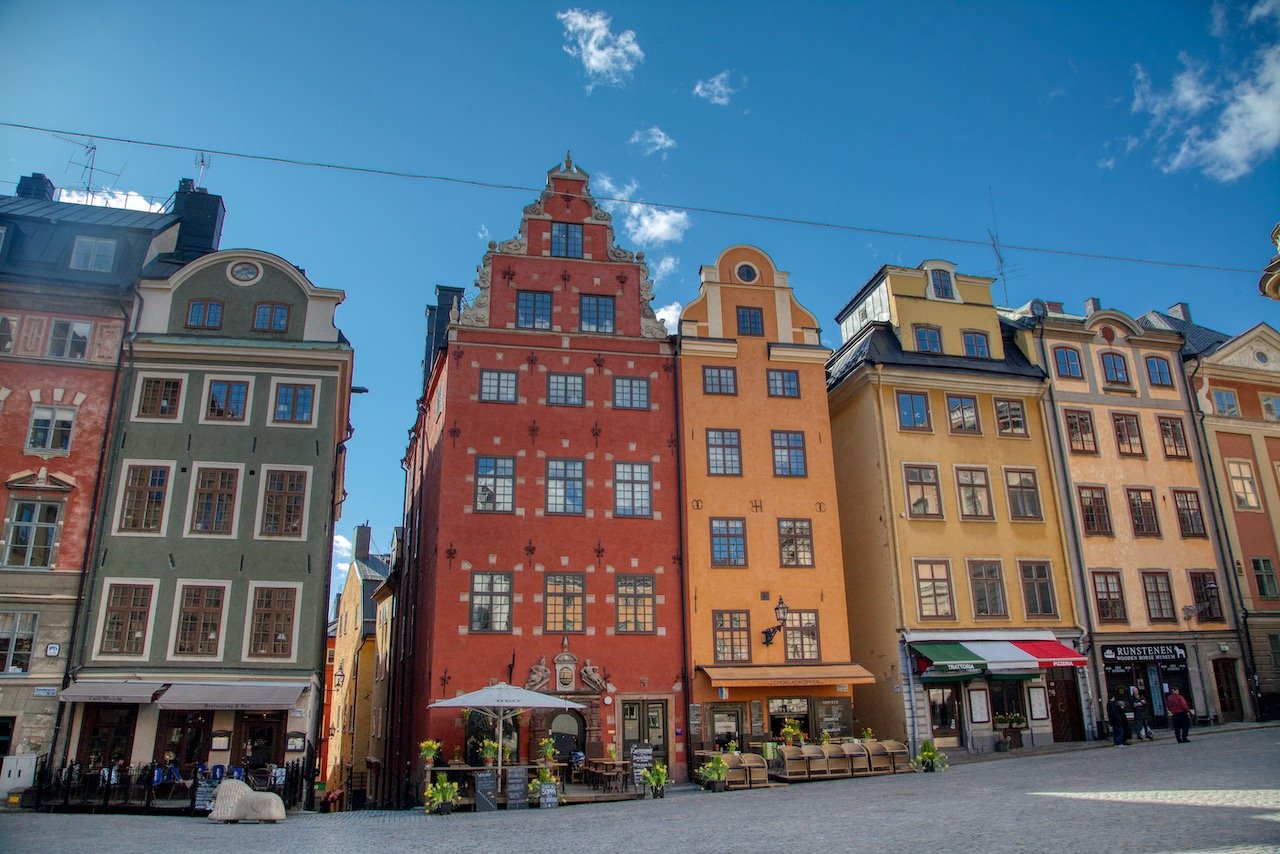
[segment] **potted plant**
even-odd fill
[[[707,790],[714,792],[723,792],[726,788],[728,766],[724,759],[722,754],[715,754],[697,770]]]
[[[457,801],[459,788],[458,783],[449,781],[444,771],[438,771],[435,783],[428,783],[424,791],[427,812],[442,815],[450,814]]]
[[[996,727],[1001,730],[1003,740],[1009,749],[1023,748],[1022,730],[1026,727],[1026,719],[1022,714],[1015,712],[996,714],[993,719]]]
[[[861,732],[861,736],[860,737],[864,742],[877,740],[872,728],[868,727],[864,727]]]
[[[651,767],[642,769],[640,773],[641,780],[648,788],[655,799],[665,797],[665,785],[668,779],[668,773],[666,765],[660,761],[655,761]]]
[[[618,756],[618,747],[614,744],[609,744],[606,749],[610,760],[617,760]]]
[[[821,731],[820,740],[821,745],[828,745],[831,740],[831,736],[829,732],[825,729]]]
[[[730,739],[727,744],[725,753],[739,754],[739,742],[735,739]]]
[[[441,749],[441,745],[439,741],[429,739],[420,742],[420,757],[423,761],[426,767],[430,768],[434,764],[435,758],[439,753]]]
[[[780,732],[784,741],[787,745],[791,745],[797,740],[803,741],[804,735],[803,731],[798,720],[790,718],[784,718],[784,724]]]
[[[919,752],[911,762],[911,767],[918,771],[930,772],[939,771],[947,767],[949,762],[945,754],[937,749],[932,739],[926,739],[921,743]]]
[[[539,748],[541,755],[543,761],[548,764],[554,761],[556,750],[554,739],[547,737],[543,737],[539,742]]]
[[[481,742],[480,749],[480,753],[486,766],[493,765],[497,758],[500,748],[498,742],[491,739],[485,739]]]

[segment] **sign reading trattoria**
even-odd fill
[[[1186,661],[1187,655],[1185,644],[1136,644],[1134,645],[1105,645],[1100,648],[1103,661],[1126,662],[1165,661]]]

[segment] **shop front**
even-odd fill
[[[1078,680],[1088,659],[1047,633],[1030,633],[996,639],[966,633],[962,638],[919,632],[907,638],[911,677],[906,686],[908,711],[920,724],[916,739],[932,738],[939,747],[964,748],[973,753],[1013,747],[1083,739],[1085,735]]]
[[[701,666],[695,681],[694,697],[705,700],[690,705],[689,740],[691,751],[726,749],[730,742],[736,742],[742,750],[760,751],[765,742],[780,739],[781,730],[788,719],[795,720],[811,740],[818,740],[824,731],[831,737],[854,736],[853,688],[858,685],[872,684],[875,678],[864,668],[855,664],[823,664],[819,665],[775,665]]]
[[[1137,688],[1149,702],[1152,723],[1159,726],[1168,725],[1168,714],[1164,700],[1175,687],[1195,705],[1196,697],[1192,687],[1187,646],[1183,643],[1137,643],[1104,645],[1100,647],[1107,697],[1112,697],[1122,690],[1127,696],[1132,688]]]

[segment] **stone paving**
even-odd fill
[[[1280,851],[1280,727],[1196,732],[1188,745],[1165,741],[958,764],[944,772],[828,781],[714,795],[689,787],[672,787],[665,799],[542,810],[428,817],[420,813],[373,811],[327,815],[299,814],[278,825],[211,825],[205,819],[0,813],[0,853],[124,850],[130,853],[189,851],[358,852],[371,851],[617,851],[627,849],[712,852],[904,851],[1051,852]]]

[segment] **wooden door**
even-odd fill
[[[1223,658],[1213,660],[1213,667],[1217,691],[1221,722],[1240,722],[1243,718],[1239,687],[1236,672],[1236,660]]]
[[[1052,667],[1046,669],[1046,679],[1051,722],[1055,741],[1081,741],[1086,738],[1080,704],[1080,697],[1074,667]]]

